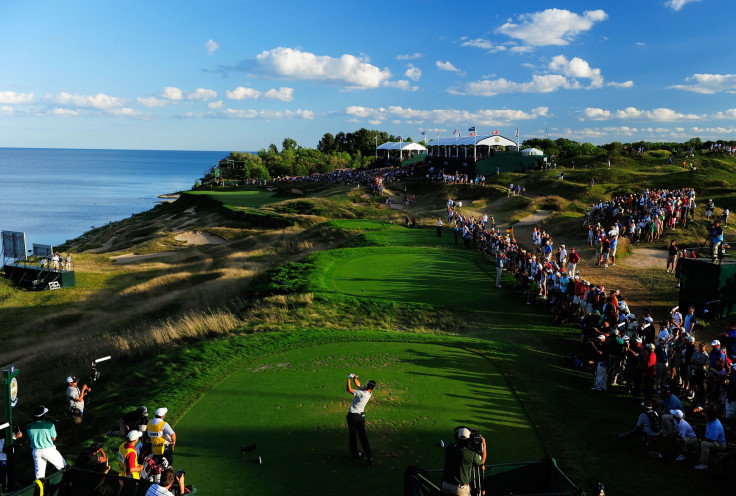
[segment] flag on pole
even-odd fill
[[[513,233],[513,227],[509,227],[506,231],[508,233]]]
[[[438,140],[440,136],[440,132],[438,131],[437,131],[437,136]]]
[[[426,134],[425,131],[423,131],[419,134],[424,135]]]
[[[458,131],[458,130],[456,127],[455,129],[452,134],[453,134],[453,137]]]
[[[517,128],[515,132],[515,137],[517,137],[518,139],[519,135],[519,129]]]
[[[468,135],[472,136],[476,136],[476,127],[474,126],[468,129],[468,130],[470,134]]]
[[[499,131],[498,130],[494,130],[492,134],[494,135],[498,135]]]

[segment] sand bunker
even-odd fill
[[[291,190],[292,193],[300,195],[302,195],[305,193],[302,190],[294,188],[294,189]]]
[[[196,231],[191,231],[179,234],[174,238],[178,241],[182,241],[192,245],[204,245],[213,244],[217,245],[226,243],[225,239],[215,235],[206,232]]]
[[[105,242],[101,247],[92,249],[86,250],[86,252],[95,253],[101,253],[111,249],[114,242],[117,237],[117,235],[113,235],[107,240]]]
[[[663,249],[640,248],[634,244],[634,249],[631,255],[625,257],[622,261],[622,266],[627,266],[641,268],[659,268],[663,270],[666,268],[668,251]]]

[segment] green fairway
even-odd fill
[[[176,426],[180,441],[176,453],[176,467],[186,469],[188,480],[204,490],[203,494],[341,494],[347,491],[352,495],[399,494],[404,470],[408,464],[429,468],[440,468],[444,459],[439,440],[450,441],[454,427],[461,424],[478,428],[489,441],[489,463],[536,459],[544,454],[538,437],[520,404],[503,377],[489,360],[467,350],[430,344],[362,343],[337,343],[295,350],[264,359],[237,373],[212,389]],[[374,467],[350,459],[345,417],[352,398],[345,390],[346,377],[351,372],[358,374],[362,380],[376,379],[378,387],[366,410],[368,436],[374,452]],[[257,450],[243,457],[240,453],[242,444],[257,444]],[[262,456],[263,465],[257,463],[257,456]]]
[[[276,191],[258,190],[242,190],[238,191],[191,191],[187,194],[207,196],[224,204],[234,207],[258,207],[265,204],[284,200],[290,197],[277,196]]]
[[[417,250],[389,248],[385,249],[362,248],[340,251],[341,256],[333,257],[324,277],[326,287],[334,291],[354,296],[389,299],[407,302],[418,302],[452,306],[458,304],[474,306],[489,302],[492,298],[493,282],[482,259],[474,253],[468,253],[436,249]]]

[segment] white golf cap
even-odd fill
[[[159,408],[155,411],[155,416],[160,417],[161,417],[167,414],[168,410],[167,408],[163,407]]]
[[[132,431],[128,432],[127,437],[129,441],[134,441],[138,439],[142,436],[141,432],[137,430],[130,430]]]
[[[683,419],[684,418],[684,414],[682,411],[682,410],[677,409],[675,410],[670,410],[670,413],[674,416],[679,419]]]
[[[711,344],[711,346],[720,346],[720,342],[717,340],[713,340]]]
[[[68,376],[66,380],[67,383],[77,382],[78,380],[77,378],[73,376]]]
[[[462,427],[457,433],[457,437],[460,439],[469,439],[470,435],[471,434],[469,429]]]

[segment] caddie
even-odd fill
[[[173,450],[176,443],[176,435],[172,428],[164,419],[168,411],[164,406],[155,410],[155,418],[150,421],[147,427],[148,435],[151,441],[152,449],[154,455],[162,455],[167,458],[170,467],[173,465]]]

